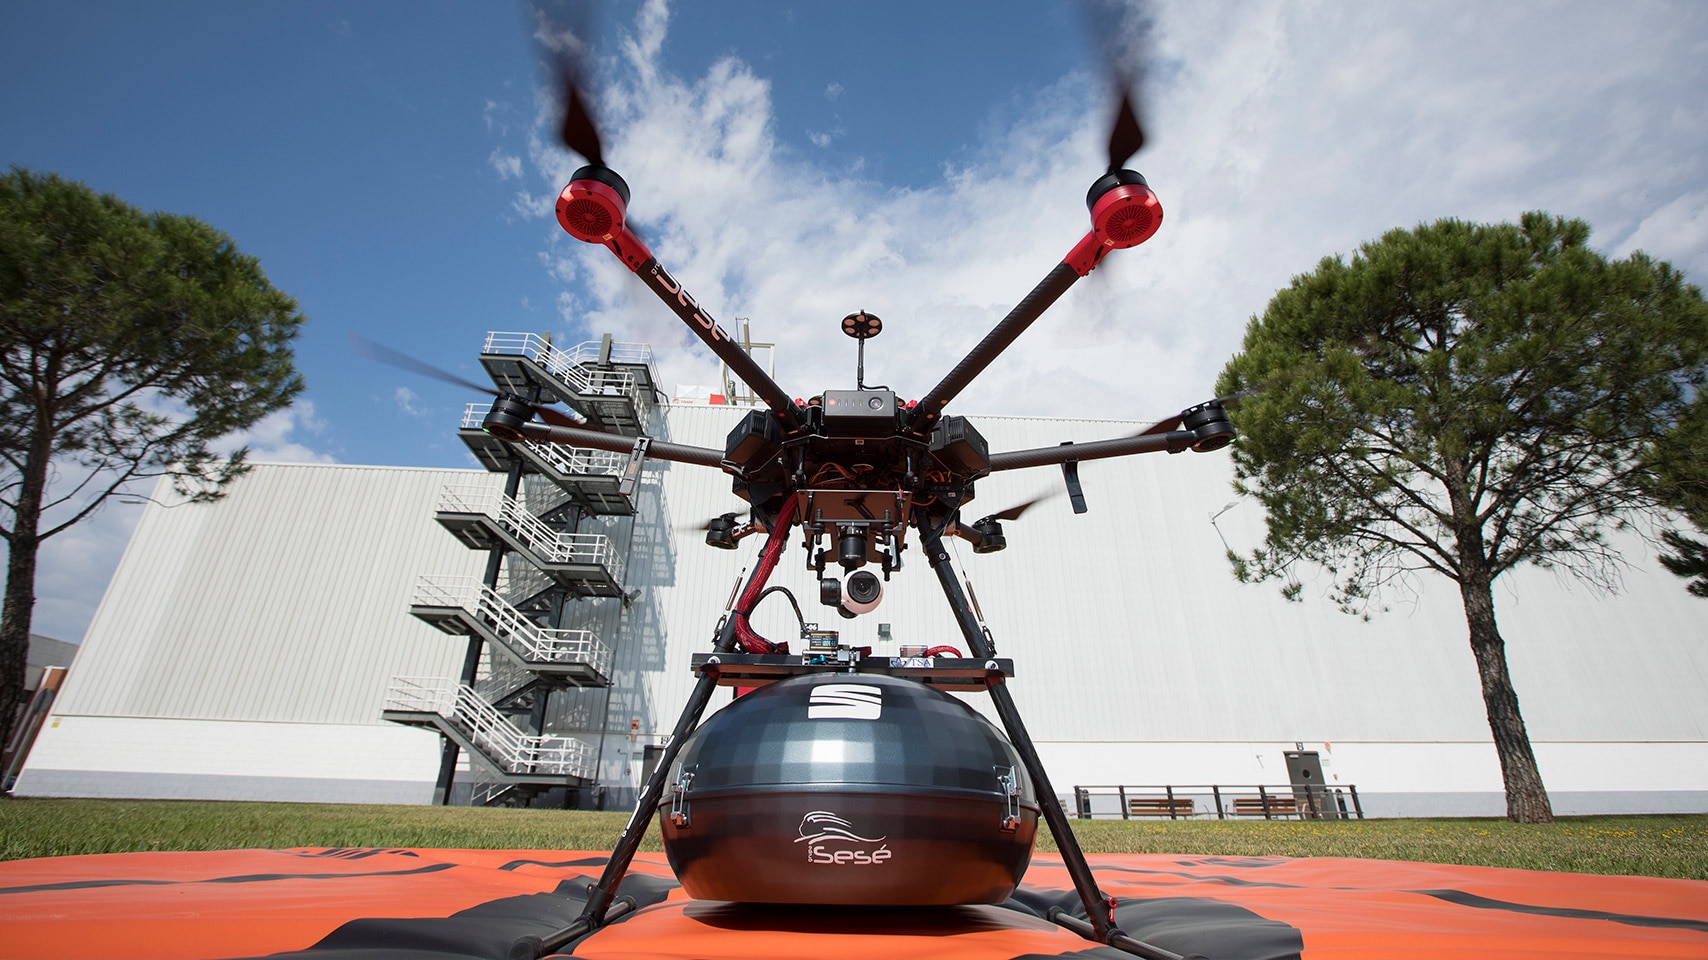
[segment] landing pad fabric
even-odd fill
[[[0,862],[0,955],[12,958],[220,958],[282,956],[309,959],[502,957],[518,937],[542,935],[573,920],[606,859],[602,852],[356,849],[123,854]],[[1117,920],[1125,932],[1179,953],[1216,958],[1425,958],[1708,957],[1708,882],[1556,873],[1356,859],[1097,855],[1089,858],[1103,890],[1118,899]],[[641,904],[636,912],[573,946],[580,958],[923,958],[969,960],[1026,957],[1118,958],[1130,956],[1081,939],[1044,919],[1050,905],[1078,909],[1068,875],[1055,855],[1038,855],[1013,899],[999,906],[904,909],[768,907],[687,900],[660,853],[640,855],[621,891]]]

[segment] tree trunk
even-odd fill
[[[34,600],[34,580],[37,546],[33,541],[26,544],[14,537],[10,545],[3,608],[0,618],[0,748],[9,745],[15,721],[24,702],[28,648]]]
[[[1550,802],[1539,772],[1508,670],[1503,640],[1496,625],[1491,582],[1487,576],[1474,574],[1459,581],[1470,637],[1470,643],[1477,663],[1487,715],[1501,766],[1506,797],[1508,820],[1519,823],[1552,823],[1553,819]]]
[[[3,605],[0,609],[0,748],[9,744],[18,712],[23,707],[28,650],[35,598],[35,577],[40,540],[38,535],[42,500],[45,489],[51,450],[51,434],[45,436],[38,429],[25,456],[11,532],[8,538],[8,560]]]

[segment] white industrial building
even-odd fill
[[[628,514],[584,512],[574,518],[575,562],[601,564],[603,581],[555,594],[548,630],[517,626],[521,653],[486,643],[480,683],[511,673],[556,677],[553,693],[526,700],[531,716],[459,703],[455,686],[469,647],[458,603],[497,623],[478,588],[489,558],[481,530],[521,529],[504,510],[552,511],[563,496],[533,477],[507,502],[502,472],[297,464],[258,465],[217,504],[147,507],[15,789],[21,795],[212,798],[432,803],[444,729],[461,722],[465,742],[499,759],[462,757],[453,797],[488,796],[505,781],[582,783],[575,802],[629,803],[649,752],[670,730],[693,682],[689,656],[706,650],[739,573],[751,568],[762,538],[748,538],[735,553],[705,547],[705,520],[742,507],[719,470],[649,460]],[[969,580],[1001,655],[1015,660],[1011,688],[1059,795],[1081,784],[1140,788],[1287,785],[1286,751],[1316,752],[1330,784],[1354,785],[1369,815],[1498,815],[1504,811],[1499,773],[1455,586],[1432,579],[1366,623],[1307,591],[1302,604],[1232,579],[1225,553],[1260,541],[1263,519],[1255,504],[1232,502],[1228,455],[1146,455],[1080,464],[1090,512],[1073,515],[1064,496],[1007,525],[1008,550],[977,557],[963,543],[955,566]],[[1623,592],[1609,597],[1549,571],[1521,570],[1497,584],[1497,604],[1516,687],[1556,813],[1708,811],[1708,609],[1635,542]],[[936,580],[915,548],[876,612],[850,621],[821,606],[797,536],[771,583],[788,584],[808,617],[884,654],[904,644],[962,644]],[[1142,425],[1124,421],[971,416],[995,452],[1122,436]],[[635,426],[675,443],[721,448],[741,408],[638,401]],[[1063,486],[1059,468],[1002,472],[979,482],[975,516]],[[753,620],[762,635],[799,642],[796,617],[782,598],[767,598]],[[509,558],[493,592],[501,599],[540,595],[540,573]],[[576,466],[612,483],[622,456]],[[559,666],[525,665],[536,653]]]

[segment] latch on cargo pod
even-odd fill
[[[1001,822],[1001,830],[1008,832],[1016,831],[1020,820],[1020,808],[1019,803],[1021,795],[1018,778],[1014,767],[993,767],[999,786],[1005,797],[1004,815]]]
[[[672,824],[679,829],[686,829],[690,826],[689,792],[695,773],[696,766],[685,766],[679,773],[678,777],[672,788],[672,794],[670,820]]]

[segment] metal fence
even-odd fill
[[[1215,817],[1219,819],[1364,819],[1364,814],[1355,784],[1271,785],[1215,784],[1202,785],[1074,785],[1074,812],[1079,819],[1186,819]]]

